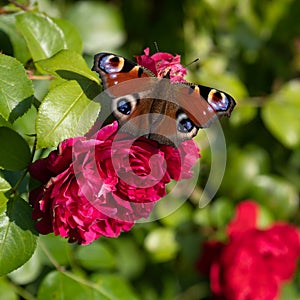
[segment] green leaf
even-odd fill
[[[37,279],[40,274],[42,267],[41,262],[39,256],[39,252],[35,251],[31,258],[23,265],[19,268],[8,274],[8,277],[15,283],[22,285],[24,285],[34,281],[36,279]]]
[[[102,286],[83,281],[81,278],[76,277],[71,274],[67,273],[66,274],[55,271],[53,271],[46,276],[42,282],[40,286],[38,291],[37,300],[42,300],[65,299],[80,300],[84,299],[95,300],[101,299],[102,300],[111,300],[112,298],[106,296],[106,291],[102,292]]]
[[[0,139],[1,143],[0,152],[0,167],[11,170],[22,170],[26,168],[29,164],[31,160],[31,153],[29,147],[27,143],[18,133],[11,129],[7,127],[0,127]]]
[[[78,32],[74,26],[68,21],[63,19],[53,18],[52,20],[58,25],[63,32],[67,46],[67,50],[68,49],[72,50],[78,53],[82,53],[82,41],[80,36]]]
[[[145,256],[144,254],[134,240],[128,237],[120,237],[117,239],[109,239],[109,243],[114,246],[114,253],[116,262],[116,266],[119,274],[126,278],[138,278],[143,273],[145,266]]]
[[[237,127],[248,123],[255,117],[258,109],[251,104],[247,103],[241,103],[239,102],[237,107],[235,109],[230,118],[230,122],[233,126]]]
[[[0,299],[3,300],[18,300],[20,299],[16,292],[12,289],[11,282],[8,281],[5,277],[1,277],[0,280],[0,286],[1,294]]]
[[[61,28],[52,20],[47,16],[40,13],[26,12],[21,14],[16,17],[16,22],[17,28],[21,33],[25,39],[29,50],[34,61],[45,59],[52,56],[61,50],[67,48],[67,43],[65,39],[64,34]]]
[[[77,81],[72,80],[64,83],[51,90],[45,98],[39,108],[36,125],[37,127],[37,146],[41,148],[55,146],[64,139],[71,137],[83,135],[89,130],[94,123],[98,115],[100,108],[99,104],[91,101],[85,93],[89,88],[89,86],[82,88]]]
[[[92,277],[92,278],[97,284],[101,286],[101,289],[106,292],[105,293],[109,299],[114,300],[120,300],[118,299],[127,300],[139,300],[139,299],[131,287],[126,280],[125,280],[120,276],[112,274],[97,274]]]
[[[116,261],[111,249],[103,243],[98,242],[82,247],[78,248],[77,252],[76,253],[76,258],[81,265],[85,268],[89,270],[110,269],[114,268],[116,264]]]
[[[60,236],[56,236],[53,234],[49,234],[47,235],[41,235],[39,236],[38,245],[38,249],[40,249],[41,257],[41,261],[42,259],[43,263],[49,266],[52,266],[52,262],[46,254],[43,249],[45,249],[46,248],[48,253],[50,253],[52,258],[60,265],[64,265],[65,266],[69,265],[70,256],[71,248],[71,244],[64,238]]]
[[[288,148],[294,148],[299,147],[300,143],[300,124],[299,120],[300,112],[300,104],[299,100],[300,86],[300,81],[295,80],[288,83],[282,87],[280,91],[276,92],[269,100],[263,108],[262,113],[263,120],[270,131],[278,140]]]
[[[25,40],[23,38],[17,30],[16,25],[16,15],[14,14],[2,14],[0,17],[0,29],[4,31],[8,36],[13,48],[14,57],[23,63],[27,62],[30,58],[30,54],[27,47],[26,46]]]
[[[220,228],[225,228],[232,215],[234,208],[232,202],[230,201],[226,198],[219,198],[211,205],[210,212],[211,224],[213,227]]]
[[[182,224],[183,224],[187,222],[191,219],[192,211],[191,207],[188,205],[184,204],[180,206],[181,202],[176,200],[178,199],[173,199],[171,200],[175,202],[171,204],[177,204],[178,209],[174,210],[170,214],[170,203],[164,202],[163,205],[160,205],[162,202],[158,204],[155,211],[157,215],[157,216],[165,226],[172,227],[178,227]]]
[[[151,253],[152,257],[155,261],[159,261],[161,262],[170,260],[174,258],[177,252],[179,247],[175,239],[175,233],[172,229],[166,228],[158,228],[158,229],[151,231],[148,235],[145,240],[145,248]]]
[[[32,103],[33,87],[32,82],[28,78],[25,71],[23,65],[14,58],[1,54],[0,57],[0,115],[6,120],[12,122],[22,115],[28,110]]]
[[[269,209],[277,218],[282,219],[286,219],[293,215],[297,210],[299,206],[299,197],[298,193],[297,188],[288,181],[282,178],[273,176],[261,175],[253,179],[253,183],[248,194],[249,197],[255,200],[263,205]]]
[[[99,78],[94,71],[92,72],[81,55],[71,50],[63,50],[58,53],[52,57],[48,59],[42,60],[36,63],[37,66],[45,72],[52,75],[65,79],[76,79],[76,75],[78,78],[78,74],[95,82],[98,84],[99,82]]]
[[[6,120],[0,115],[0,126],[2,127],[3,126],[8,127],[12,127],[12,124]]]
[[[278,300],[295,300],[299,299],[299,291],[298,286],[299,288],[299,282],[294,284],[291,282],[286,282],[281,286],[279,295]],[[299,279],[299,275],[298,277]],[[298,278],[298,282],[299,280]]]
[[[12,127],[16,132],[20,133],[30,146],[33,145],[34,141],[35,127],[35,122],[34,122],[36,118],[37,112],[36,108],[32,105],[30,109],[22,116],[15,121]]]
[[[92,1],[80,1],[73,4],[66,16],[69,21],[74,24],[82,38],[85,52],[92,54],[99,52],[99,49],[114,49],[120,46],[125,40],[125,34],[120,13],[114,6],[109,3],[105,3]]]
[[[194,221],[197,225],[204,226],[212,226],[211,222],[210,213],[210,206],[206,206],[202,208],[197,208],[197,210],[195,210],[194,217]]]
[[[10,184],[3,178],[2,178],[0,174],[0,192],[4,192],[3,193],[7,191],[11,188]]]
[[[31,217],[31,209],[28,203],[19,197],[8,202],[4,195],[0,193],[0,270],[0,276],[8,273],[18,268],[26,262],[32,255],[36,247],[36,232],[34,228],[34,224]]]
[[[2,191],[1,193],[0,191],[0,214],[4,213],[5,212],[7,208],[7,204],[8,200]]]
[[[261,174],[268,172],[269,168],[269,157],[267,152],[263,149],[257,146],[249,145],[242,150],[234,147],[228,148],[228,155],[227,164],[224,177],[221,185],[220,190],[224,195],[231,196],[237,198],[245,197],[247,195],[249,187],[253,182],[254,179]],[[236,181],[232,178],[239,178],[239,184],[236,184]]]

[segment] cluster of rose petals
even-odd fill
[[[273,300],[278,297],[282,283],[287,280],[291,279],[296,269],[300,254],[300,236],[297,228],[287,223],[277,222],[267,229],[258,229],[257,224],[259,208],[255,202],[249,200],[241,203],[237,208],[237,214],[235,219],[227,226],[228,240],[227,244],[217,241],[210,241],[204,244],[202,255],[198,263],[199,271],[210,276],[212,293],[214,293],[215,299],[234,300]]]
[[[37,228],[40,233],[45,234],[52,232],[79,244],[88,244],[102,236],[111,237],[116,237],[123,231],[127,231],[131,229],[135,221],[141,218],[147,218],[153,209],[155,202],[166,195],[166,184],[172,179],[178,180],[192,177],[191,169],[199,157],[199,149],[192,140],[184,142],[177,148],[159,144],[154,141],[141,137],[135,140],[128,133],[117,134],[119,123],[115,122],[102,128],[92,137],[78,137],[68,139],[60,144],[57,150],[50,153],[48,157],[35,161],[29,168],[30,175],[39,180],[43,184],[30,193],[30,202],[33,207],[33,219],[37,220]]]
[[[173,82],[185,82],[187,81],[183,78],[187,73],[186,69],[180,64],[180,55],[176,55],[174,56],[168,53],[162,52],[158,52],[150,56],[150,51],[148,47],[144,51],[144,55],[139,56],[135,56],[137,63],[153,72],[157,77],[162,78],[169,78]]]

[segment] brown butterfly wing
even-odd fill
[[[212,122],[219,118],[223,116],[227,116],[229,117],[236,104],[233,98],[225,92],[205,86],[199,85],[187,84],[183,84],[178,84],[178,87],[174,96],[179,100],[177,100],[178,104],[182,109],[190,118],[197,127],[201,128],[205,128],[209,127]]]
[[[149,90],[156,76],[150,71],[120,56],[115,55],[110,53],[100,53],[94,56],[94,65],[92,69],[98,73],[99,73],[104,89],[109,89],[109,93],[116,97],[120,97],[129,94],[137,93],[142,91]],[[139,79],[140,78],[151,78],[153,79],[148,81],[140,80],[138,85],[136,81],[130,82],[135,79]],[[120,86],[119,84],[125,82],[127,83]]]
[[[136,136],[145,136],[164,144],[178,145],[182,141],[189,139],[196,135],[199,128],[208,127],[214,120],[224,115],[229,116],[235,105],[233,98],[224,92],[204,86],[181,83],[175,84],[164,78],[159,79],[150,71],[120,56],[108,53],[99,53],[95,57],[93,70],[99,73],[105,90],[112,98],[112,111],[119,123],[121,131],[127,132]],[[122,111],[123,107],[127,108],[126,103],[130,105],[130,112]],[[178,130],[181,128],[188,130]],[[124,101],[125,105],[121,105]]]

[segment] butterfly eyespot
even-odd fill
[[[117,105],[117,110],[124,115],[129,115],[131,113],[132,107],[132,106],[129,100],[125,98],[120,98],[122,99],[118,100]]]
[[[106,73],[112,73],[119,72],[123,69],[124,65],[124,59],[115,55],[106,55],[102,57],[99,62],[99,68]]]
[[[139,95],[134,93],[135,94],[128,94],[128,95],[113,99],[111,108],[114,115],[114,116],[123,120],[124,120],[131,115],[131,114],[136,108],[139,103],[140,100]]]
[[[228,109],[229,101],[227,97],[224,93],[214,89],[213,89],[209,92],[207,101],[212,107],[215,111],[225,111]]]
[[[117,56],[111,56],[110,58],[110,62],[114,63],[118,63],[120,60],[121,59]]]
[[[193,123],[185,113],[179,113],[177,117],[177,129],[179,132],[186,133],[191,132],[195,127],[194,123]]]

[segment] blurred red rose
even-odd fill
[[[100,129],[96,135],[90,138],[84,137],[71,138],[61,143],[56,151],[51,152],[47,158],[37,160],[29,168],[30,175],[44,184],[30,193],[30,202],[33,207],[33,219],[37,220],[37,228],[40,233],[45,234],[52,232],[57,235],[68,238],[70,242],[76,241],[80,244],[87,244],[102,236],[117,237],[121,232],[130,230],[137,219],[148,217],[154,206],[154,202],[166,195],[165,185],[172,179],[178,180],[192,177],[191,168],[199,158],[199,150],[192,140],[184,142],[177,148],[161,145],[154,141],[141,137],[136,140],[131,136],[125,133],[117,134],[118,124],[114,123]]]
[[[298,229],[290,224],[284,223],[275,223],[270,228],[263,230],[257,228],[257,216],[259,212],[259,207],[254,201],[244,201],[238,205],[236,217],[227,227],[228,237],[228,243],[225,244],[217,241],[210,241],[204,244],[202,256],[198,262],[198,267],[199,271],[210,276],[212,291],[216,299],[241,300],[274,300],[278,296],[282,282],[291,279],[295,271],[300,254],[300,238]]]
[[[150,51],[148,47],[144,51],[144,55],[138,56],[134,56],[139,64],[153,72],[157,77],[162,77],[162,78],[166,77],[170,78],[171,82],[184,82],[187,81],[183,78],[187,73],[186,69],[180,64],[180,55],[174,56],[168,53],[162,52],[158,52],[151,56],[149,55]]]

